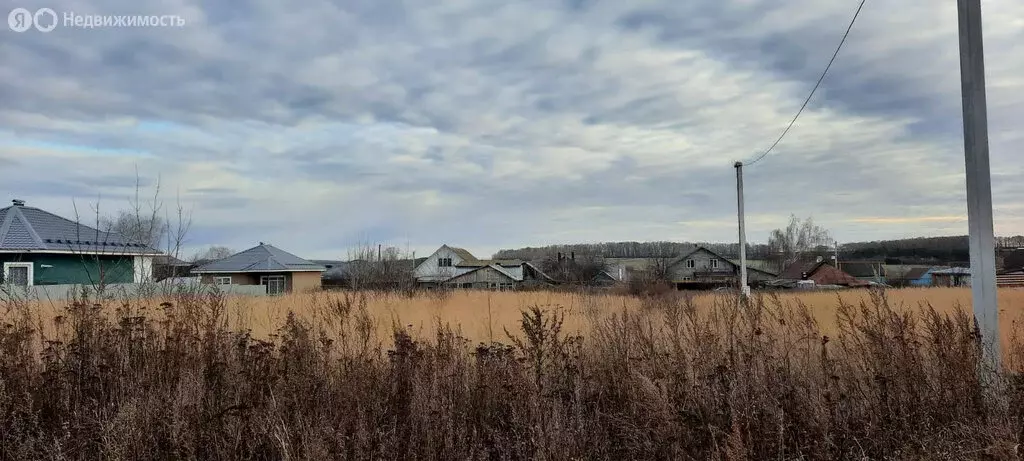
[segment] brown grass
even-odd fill
[[[401,327],[416,339],[432,338],[440,325],[450,326],[462,336],[475,342],[505,340],[504,328],[516,329],[522,310],[532,306],[557,306],[565,315],[565,332],[583,335],[596,318],[623,311],[636,312],[645,304],[641,298],[599,293],[523,292],[454,291],[446,296],[419,295],[412,297],[400,294],[377,292],[350,293],[340,292],[320,292],[312,294],[295,294],[279,297],[235,297],[225,299],[227,327],[234,330],[249,330],[254,338],[268,339],[284,323],[290,312],[316,326],[333,316],[330,306],[347,296],[364,303],[374,325],[375,337],[389,340],[395,327]],[[893,308],[899,312],[918,311],[929,305],[942,314],[952,314],[958,309],[971,311],[971,292],[969,288],[908,288],[887,291],[887,297]],[[783,292],[777,295],[778,302],[785,305],[803,305],[807,307],[825,334],[835,334],[840,300],[855,305],[871,301],[869,290],[851,290],[836,292]],[[1009,340],[1015,328],[1024,323],[1024,289],[999,289],[1000,323],[1004,349],[1009,347]],[[32,311],[38,313],[40,324],[50,333],[48,320],[63,314],[66,302],[45,301],[32,304]],[[696,308],[707,311],[718,298],[708,293],[694,292],[692,296]],[[160,319],[160,311],[147,313]],[[109,311],[114,305],[107,303],[106,307]]]
[[[539,293],[456,293],[448,297],[405,297],[376,294],[328,294],[246,299],[179,296],[160,305],[144,303],[51,305],[14,303],[0,311],[0,459],[545,459],[1017,459],[1024,432],[1024,387],[1012,373],[982,380],[978,340],[969,315],[956,306],[969,307],[969,290],[931,289],[798,295],[763,298],[739,309],[737,299],[726,296],[632,298],[598,295]],[[1022,364],[1024,349],[1014,337],[1024,297],[1020,291],[1001,292],[1006,360]]]

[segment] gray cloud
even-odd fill
[[[61,14],[175,14],[188,21],[184,28],[57,29],[49,34],[4,32],[0,56],[0,178],[18,194],[65,212],[73,199],[125,200],[133,190],[135,167],[152,183],[159,174],[168,200],[178,196],[194,210],[194,245],[225,244],[240,248],[263,238],[311,256],[336,257],[346,247],[365,240],[385,240],[427,248],[446,242],[482,249],[580,240],[627,239],[731,240],[734,233],[735,194],[732,162],[759,154],[785,126],[829,59],[856,2],[699,1],[695,2],[530,1],[452,0],[413,8],[401,1],[313,1],[295,5],[260,0],[243,8],[185,0],[60,0],[49,5]],[[866,226],[864,219],[965,215],[955,7],[914,0],[896,4],[868,4],[835,66],[803,117],[773,155],[746,171],[751,238],[760,239],[791,212],[814,216],[843,240],[965,231],[965,222],[930,220]],[[1019,159],[1024,62],[1012,49],[1024,36],[1014,18],[1024,17],[1020,2],[986,3],[986,42],[997,232],[1023,233]]]

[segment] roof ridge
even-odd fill
[[[0,245],[6,239],[6,235],[14,218],[14,212],[18,210],[10,210],[16,207],[10,206],[3,209],[8,211],[5,213],[3,222],[0,225]]]
[[[35,230],[31,222],[22,212],[19,206],[10,206],[11,210],[6,213],[2,229],[0,229],[0,246],[5,241],[12,225],[16,219],[19,221],[32,240],[35,247],[40,249],[45,248],[44,242]]]

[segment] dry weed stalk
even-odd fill
[[[125,302],[108,314],[87,298],[74,301],[46,327],[24,305],[9,305],[0,330],[0,459],[506,459],[1016,459],[1024,429],[1024,381],[1009,372],[1002,387],[978,380],[978,340],[971,317],[961,310],[945,315],[926,305],[913,310],[893,305],[885,292],[877,292],[867,301],[852,305],[839,297],[835,333],[826,336],[811,310],[819,308],[761,295],[744,304],[726,295],[701,308],[692,297],[667,292],[646,296],[639,309],[601,310],[582,300],[590,323],[584,337],[565,332],[565,312],[556,305],[534,305],[522,310],[517,331],[505,330],[509,341],[472,344],[455,326],[439,323],[432,338],[419,339],[397,326],[388,349],[380,348],[366,293],[312,300],[314,316],[288,315],[271,338],[255,339],[249,331],[230,328],[224,298],[182,294],[158,306]],[[1020,342],[1013,342],[1007,361],[1022,364]]]

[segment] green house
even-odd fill
[[[13,205],[0,209],[0,260],[3,266],[3,283],[23,286],[69,284],[86,284],[139,283],[151,279],[153,258],[162,254],[148,245],[124,241],[120,234],[101,231],[37,208],[26,206],[23,200],[13,200]]]

